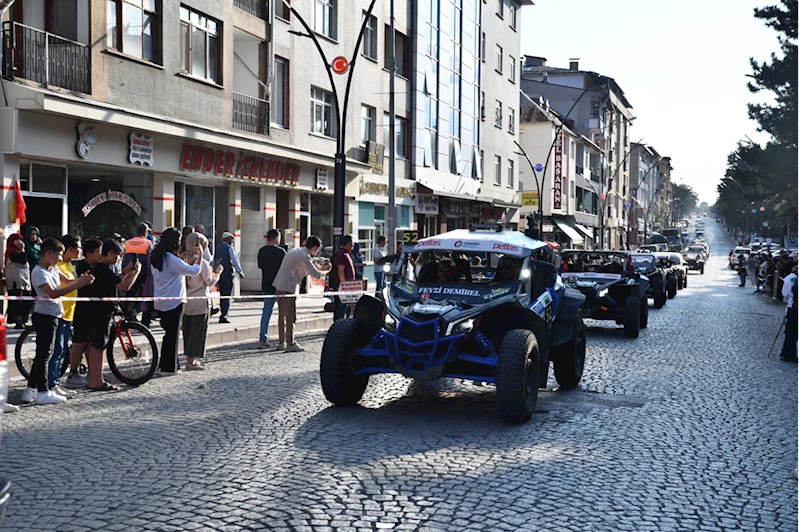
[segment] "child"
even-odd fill
[[[89,369],[88,386],[89,391],[112,391],[119,389],[115,386],[103,381],[103,354],[108,342],[111,321],[115,310],[115,303],[111,302],[92,303],[89,329],[90,333],[90,346],[88,360]],[[109,238],[103,244],[101,257],[91,270],[95,280],[92,286],[91,295],[95,297],[115,297],[117,290],[128,291],[135,282],[141,270],[141,263],[136,260],[132,262],[124,269],[122,279],[111,269],[118,261],[123,249],[119,242]]]
[[[54,353],[49,363],[48,374],[48,387],[59,395],[69,398],[78,393],[60,386],[61,368],[61,363],[69,348],[69,343],[76,304],[76,301],[62,301],[63,315],[60,319],[56,336]],[[81,240],[80,236],[65,235],[60,239],[65,249],[62,260],[57,265],[61,273],[61,288],[65,286],[79,277],[71,261],[79,258],[81,253]],[[78,296],[78,291],[74,290],[66,295],[67,299]]]
[[[65,387],[72,389],[86,387],[86,380],[78,372],[79,365],[89,339],[89,316],[91,312],[91,302],[77,302],[74,313],[73,326],[73,344],[70,353],[70,370]],[[83,242],[83,252],[84,258],[76,268],[76,275],[80,276],[90,271],[100,258],[102,245],[100,240],[89,238]],[[91,286],[87,286],[78,290],[78,297],[90,297]]]
[[[63,403],[67,399],[48,389],[47,374],[48,363],[53,354],[56,333],[60,319],[63,315],[63,306],[58,298],[76,289],[92,283],[94,279],[92,275],[87,274],[61,287],[60,271],[56,266],[61,259],[65,247],[55,238],[47,238],[41,245],[41,258],[31,274],[32,283],[38,297],[50,299],[40,299],[35,302],[32,319],[36,334],[36,353],[28,384],[22,398],[22,402],[34,402],[38,405]]]

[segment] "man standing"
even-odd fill
[[[224,267],[218,284],[221,298],[220,306],[221,312],[219,323],[223,324],[230,323],[228,316],[230,301],[229,297],[232,293],[233,289],[234,272],[241,280],[245,277],[239,263],[236,251],[232,244],[234,241],[234,235],[229,232],[223,232],[222,237],[222,243],[216,248],[214,256],[216,261]]]
[[[262,294],[273,296],[277,293],[273,283],[287,252],[280,246],[280,233],[274,229],[270,229],[267,233],[267,244],[258,251],[258,266],[262,273]],[[276,298],[267,296],[264,301],[260,327],[259,343],[258,347],[262,349],[273,347],[268,340],[268,329]],[[285,328],[285,316],[279,313],[279,329]]]
[[[754,286],[757,287],[757,277],[759,262],[755,253],[750,253],[750,254],[746,262],[747,275],[750,280],[750,286]]]
[[[344,235],[340,241],[340,247],[335,254],[333,262],[333,269],[330,276],[330,288],[335,291],[338,291],[342,281],[350,281],[355,279],[355,271],[351,255],[353,247],[353,241],[351,235]],[[344,317],[348,310],[348,306],[341,303],[339,296],[335,296],[335,303],[334,322]]]
[[[279,325],[279,349],[284,349],[288,352],[299,352],[305,350],[295,342],[294,333],[294,327],[296,320],[296,290],[302,279],[309,275],[318,279],[322,277],[323,273],[317,269],[311,261],[311,257],[315,256],[321,246],[321,240],[315,236],[309,236],[306,241],[305,246],[293,249],[286,254],[273,282],[274,287],[278,296],[288,296],[278,298],[279,324],[285,323],[285,329]]]
[[[797,361],[797,328],[799,325],[797,322],[797,266],[793,266],[791,273],[785,277],[782,293],[787,303],[786,314],[785,339],[780,358],[780,360],[791,362]]]
[[[147,279],[149,271],[149,256],[153,247],[152,243],[147,237],[150,230],[146,223],[140,223],[137,227],[137,233],[135,237],[127,240],[124,245],[125,253],[123,261],[123,267],[127,267],[128,264],[137,261],[142,264],[142,270],[136,281],[129,291],[125,295],[128,297],[140,297],[142,294],[142,288]],[[135,321],[137,317],[137,312],[138,302],[123,302],[121,305],[127,319]]]
[[[376,284],[376,292],[380,293],[383,289],[385,285],[385,275],[382,265],[378,265],[379,260],[386,256],[385,252],[386,236],[380,235],[377,239],[377,244],[373,252],[374,272]]]

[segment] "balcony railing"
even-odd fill
[[[267,19],[268,9],[264,0],[234,0],[234,6],[250,14],[265,20]]]
[[[22,78],[50,86],[56,86],[69,90],[89,94],[91,93],[91,54],[88,46],[19,23],[6,21],[3,25],[3,46],[4,58],[2,67],[4,76]]]
[[[233,128],[248,132],[266,135],[269,131],[269,112],[268,103],[264,100],[234,92],[233,95]]]

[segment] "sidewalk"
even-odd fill
[[[217,315],[211,318],[208,333],[208,348],[247,342],[255,343],[259,340],[260,324],[263,302],[259,300],[248,299],[232,302],[229,317],[231,324],[219,324]],[[327,329],[333,324],[333,313],[324,311],[324,305],[330,300],[320,297],[298,298],[297,303],[297,322],[295,328],[296,333],[314,330]],[[10,380],[21,378],[15,363],[15,343],[21,331],[9,328],[7,332],[7,354]],[[270,321],[269,334],[270,341],[277,341],[277,328],[278,310],[276,304]],[[151,330],[160,347],[163,334],[159,321],[155,320],[151,325]],[[180,344],[182,354],[182,340]]]

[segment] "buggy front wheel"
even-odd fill
[[[107,349],[107,358],[109,367],[116,378],[122,383],[133,386],[138,386],[148,381],[155,373],[158,363],[158,350],[156,341],[149,329],[140,323],[124,321],[118,325],[118,334],[112,334]]]

